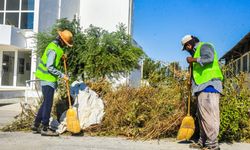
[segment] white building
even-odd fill
[[[34,34],[45,30],[49,28],[55,23],[57,19],[64,18],[72,19],[75,17],[79,18],[80,24],[84,29],[89,27],[90,24],[103,28],[109,31],[114,31],[119,22],[125,24],[128,28],[128,34],[132,34],[133,0],[0,0],[0,34],[1,32],[0,41],[0,97],[9,97],[5,95],[14,96],[13,93],[17,94],[16,96],[23,96],[26,80],[31,80],[35,79],[34,73],[36,69],[36,61],[37,59],[35,53],[34,53],[36,46],[33,36]],[[17,90],[21,90],[18,95]]]

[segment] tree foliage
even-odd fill
[[[167,71],[167,66],[162,65],[160,62],[157,62],[149,58],[145,58],[143,62],[143,78],[147,80],[148,81],[150,85],[155,86],[160,83],[165,81],[167,77],[166,75]]]
[[[185,72],[182,71],[180,66],[178,62],[165,63],[162,61],[155,61],[147,57],[147,58],[144,59],[143,64],[143,79],[147,80],[151,86],[156,86],[165,82],[169,82],[168,78],[179,78],[179,79],[183,77]]]
[[[58,30],[62,30],[67,29],[73,33],[73,48],[68,48],[70,47],[65,48],[65,53],[67,54],[68,62],[68,69],[75,77],[84,75],[85,78],[92,79],[97,79],[107,77],[117,77],[117,75],[122,75],[127,73],[131,71],[138,66],[138,60],[145,54],[142,50],[132,44],[132,39],[126,32],[126,27],[122,24],[117,25],[117,31],[113,32],[109,32],[101,28],[93,26],[92,25],[87,29],[83,31],[76,20],[70,21],[66,19],[60,19],[49,31],[43,32],[37,34],[37,44],[38,54],[41,55],[44,51],[47,45],[56,38]]]

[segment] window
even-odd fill
[[[21,28],[24,29],[33,29],[33,17],[34,17],[33,13],[22,13],[21,16]]]
[[[34,11],[34,0],[0,0],[0,24],[3,24],[12,25],[19,28],[24,29],[33,29]]]
[[[233,72],[235,76],[237,74],[237,70],[236,63],[238,62],[234,61],[233,64]]]
[[[248,72],[250,72],[250,52],[248,55]]]
[[[0,85],[5,86],[13,86],[13,82],[14,68],[15,59],[14,61],[15,56],[15,52],[13,51],[3,51],[2,68],[2,84]]]
[[[34,0],[22,0],[22,10],[34,10]]]
[[[4,0],[0,0],[0,10],[4,10]]]
[[[18,51],[18,55],[17,68],[17,76],[16,85],[19,86],[23,86],[27,85],[25,83],[26,80],[30,80],[31,70],[30,71],[31,67],[30,69],[31,61],[31,52],[29,51]]]
[[[6,10],[19,10],[19,6],[20,0],[6,0],[6,4],[7,2],[6,6]]]
[[[246,56],[243,56],[243,72],[247,72],[247,59],[248,55],[244,55]]]
[[[18,74],[24,74],[24,58],[18,58],[19,62],[18,63]]]
[[[237,61],[237,74],[240,73],[241,69],[241,61],[240,57]]]
[[[0,24],[3,24],[3,13],[0,13]]]
[[[15,25],[13,26],[18,27],[18,22],[19,14],[17,13],[6,13],[6,17],[5,24],[10,25]]]

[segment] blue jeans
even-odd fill
[[[41,106],[40,106],[39,110],[35,119],[35,126],[39,126],[40,124],[41,122],[43,126],[49,126],[49,120],[50,116],[53,103],[54,91],[56,90],[50,86],[42,86],[42,91],[44,99],[44,100]]]

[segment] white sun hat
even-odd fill
[[[191,40],[192,40],[193,36],[192,38],[192,35],[186,35],[182,38],[181,43],[183,47],[182,50],[186,49],[184,48],[186,47],[184,47],[187,42]]]

